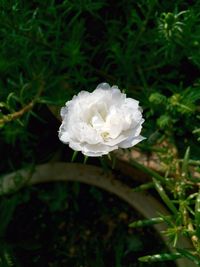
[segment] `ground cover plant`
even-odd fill
[[[139,255],[141,261],[172,260],[183,257],[188,258],[197,265],[200,265],[199,250],[200,226],[199,205],[199,165],[200,117],[199,113],[200,87],[199,75],[200,71],[200,1],[161,1],[151,0],[128,1],[82,0],[78,1],[60,0],[45,1],[0,0],[0,127],[0,164],[1,182],[6,174],[22,168],[31,169],[37,164],[60,160],[67,162],[72,162],[73,152],[58,140],[58,130],[60,123],[58,116],[60,108],[76,94],[83,90],[92,92],[101,81],[117,85],[129,96],[139,100],[142,107],[145,120],[142,133],[147,139],[133,148],[149,156],[156,155],[161,167],[161,173],[153,171],[130,157],[130,164],[153,177],[147,184],[141,184],[133,190],[154,190],[172,213],[168,217],[162,216],[144,222],[134,223],[130,227],[150,225],[164,221],[168,226],[167,236],[175,248],[174,255],[163,251],[147,251]],[[24,203],[32,202],[29,191],[23,194],[17,191],[22,181],[16,181],[16,192],[10,192],[7,196],[1,189],[1,248],[0,263],[4,266],[25,266],[20,261],[20,256],[13,251],[17,236],[16,231],[12,232],[13,240],[8,242],[7,237],[11,228],[15,230],[15,215]],[[44,188],[38,187],[32,189],[43,201],[46,197],[53,220],[63,220],[66,215],[57,215],[57,209],[65,210],[66,195],[59,187],[45,196]],[[176,249],[177,240],[181,234],[187,237],[192,241],[192,249]],[[87,160],[89,164],[103,165],[103,169],[110,168],[107,159],[100,158]],[[106,205],[99,201],[102,208],[102,216],[108,213]],[[105,252],[99,243],[99,254],[95,256],[100,259]],[[49,261],[41,266],[61,266],[57,263]],[[123,243],[126,233],[122,231],[122,235],[118,238],[119,245]],[[124,264],[122,260],[112,266],[128,266],[131,261]],[[79,154],[75,160],[84,163],[84,157]],[[51,196],[61,202],[50,205]],[[73,264],[79,266],[84,264],[80,254],[78,262]],[[114,169],[114,161],[115,155],[110,154],[110,160]],[[99,232],[96,228],[97,234],[90,242],[96,242]],[[102,194],[97,191],[92,192],[96,198]],[[98,261],[99,266],[107,266],[105,262]],[[143,266],[139,261],[130,266]],[[78,206],[78,201],[73,194],[74,204]],[[30,250],[41,249],[33,244]],[[43,230],[39,227],[38,231],[39,237]],[[66,187],[66,194],[70,194],[68,187]],[[72,239],[76,230],[72,229]],[[72,209],[76,217],[76,208]],[[127,227],[132,221],[126,221]],[[61,254],[63,248],[57,248]],[[158,258],[150,254],[159,254]],[[79,223],[81,231],[81,217]],[[116,205],[121,205],[115,200]],[[117,224],[121,224],[120,219]]]

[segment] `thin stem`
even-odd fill
[[[41,95],[43,88],[43,82],[41,82],[41,84],[39,88],[38,92],[33,100],[18,111],[11,113],[7,115],[4,115],[0,120],[0,126],[5,124],[5,123],[13,121],[19,119],[21,117],[30,110],[32,109],[36,102],[38,97]]]
[[[190,165],[199,166],[200,164],[200,160],[188,160],[188,164]],[[182,159],[177,160],[180,162],[181,162],[185,161]]]
[[[34,105],[34,101],[32,101],[27,105],[25,106],[20,110],[16,112],[6,115],[3,116],[0,120],[0,125],[2,125],[8,122],[15,120],[19,118],[23,115],[28,111],[32,109]]]
[[[165,178],[156,172],[149,168],[139,163],[132,159],[130,159],[130,164],[138,169],[151,176],[157,179],[158,180],[163,182],[166,183],[166,178]]]
[[[150,6],[150,7],[148,11],[145,19],[142,26],[141,27],[139,32],[135,39],[135,41],[133,45],[133,49],[134,47],[134,50],[137,45],[142,35],[145,31],[146,30],[146,26],[148,22],[150,15],[154,6],[154,4],[153,4],[151,5]]]

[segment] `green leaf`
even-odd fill
[[[78,151],[74,151],[72,157],[71,162],[74,162],[77,157],[78,153]]]
[[[140,163],[132,159],[129,160],[131,161],[129,161],[131,165],[142,171],[148,175],[153,177],[160,181],[163,181],[161,182],[166,183],[166,179],[162,176],[156,172]]]
[[[179,213],[178,212],[176,208],[173,203],[167,195],[164,189],[159,181],[158,181],[154,178],[152,178],[154,182],[155,186],[156,189],[162,199],[170,210],[175,214]]]
[[[133,187],[133,192],[137,192],[147,190],[153,188],[154,188],[154,183],[153,182],[149,182],[144,184],[143,184],[134,188]]]
[[[190,147],[188,146],[185,153],[182,165],[182,173],[183,175],[188,177],[189,172],[188,169],[190,154]]]
[[[200,259],[191,253],[189,250],[177,248],[177,251],[187,258],[192,261],[199,266],[200,266]]]
[[[199,239],[200,237],[200,192],[199,192],[196,198],[195,209],[195,216],[196,230],[196,234]]]
[[[158,224],[164,222],[164,219],[162,217],[158,217],[156,218],[152,218],[144,220],[140,220],[133,222],[130,224],[129,223],[129,227],[133,228],[142,227],[150,226],[156,224]]]
[[[160,254],[150,255],[144,256],[139,258],[139,261],[143,262],[147,262],[149,263],[154,262],[169,261],[173,261],[179,258],[180,258],[184,257],[180,254],[182,253],[162,253],[164,254]]]
[[[88,156],[84,156],[84,160],[83,164],[86,164],[88,159]]]

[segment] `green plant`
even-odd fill
[[[174,244],[179,235],[183,234],[194,240],[194,251],[177,250],[175,254],[159,256],[160,260],[173,259],[184,256],[196,262],[199,260],[199,249],[195,242],[199,239],[198,187],[199,181],[194,174],[199,173],[199,143],[200,137],[199,116],[200,30],[200,1],[191,2],[182,0],[170,1],[144,0],[134,1],[124,0],[115,2],[100,0],[56,0],[46,1],[0,0],[0,7],[0,120],[0,176],[21,168],[28,168],[32,171],[34,165],[58,158],[65,161],[84,160],[59,143],[57,135],[59,124],[57,118],[61,106],[81,90],[93,91],[97,84],[105,81],[123,88],[127,95],[139,100],[144,110],[145,123],[143,133],[147,140],[138,146],[144,153],[155,153],[164,167],[164,176],[141,167],[137,166],[155,178],[146,185],[141,185],[140,189],[154,186],[171,212],[170,217],[160,217],[149,222],[165,221],[169,228],[167,233]],[[48,196],[50,208],[56,212],[66,199],[65,193],[61,190],[58,199]],[[3,230],[12,218],[16,205],[20,202],[17,198],[9,210],[9,220],[4,220],[2,226]],[[2,211],[0,217],[4,215],[6,207],[10,207],[10,201],[1,198]],[[18,177],[15,192],[23,185]],[[109,168],[103,159],[100,160],[105,170]],[[158,257],[148,257],[141,260],[156,260]],[[3,243],[2,251],[6,253],[8,247]],[[115,249],[121,254],[120,244]],[[12,249],[8,248],[8,254],[12,253]],[[102,255],[99,251],[97,259]]]
[[[164,176],[162,176],[151,170],[133,161],[130,163],[151,175],[153,180],[153,185],[159,195],[170,211],[170,215],[164,216],[161,213],[159,217],[148,220],[132,222],[129,227],[143,227],[159,223],[166,223],[168,227],[164,234],[168,236],[169,240],[173,245],[176,251],[175,253],[167,254],[160,254],[149,256],[145,256],[140,259],[142,261],[149,262],[170,260],[185,257],[193,261],[199,266],[200,265],[199,252],[200,247],[199,234],[199,191],[198,184],[200,180],[200,177],[194,176],[194,168],[191,169],[191,164],[199,165],[199,161],[190,161],[190,148],[188,147],[185,153],[183,160],[179,160],[175,158],[173,162],[170,163],[174,165],[171,171],[167,170]],[[181,236],[186,236],[190,238],[193,245],[193,249],[188,250],[188,248],[181,249],[176,245]],[[138,190],[143,190],[139,186]],[[144,184],[143,187],[145,189]]]

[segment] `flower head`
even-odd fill
[[[62,123],[59,130],[59,137],[62,142],[68,144],[73,150],[80,151],[85,155],[95,157],[101,156],[119,148],[128,148],[135,145],[144,139],[140,134],[144,120],[142,117],[141,109],[138,101],[131,98],[127,98],[125,94],[121,92],[117,86],[110,87],[110,85],[106,83],[100,83],[92,93],[82,91],[70,101],[67,102],[65,106],[61,110]]]

